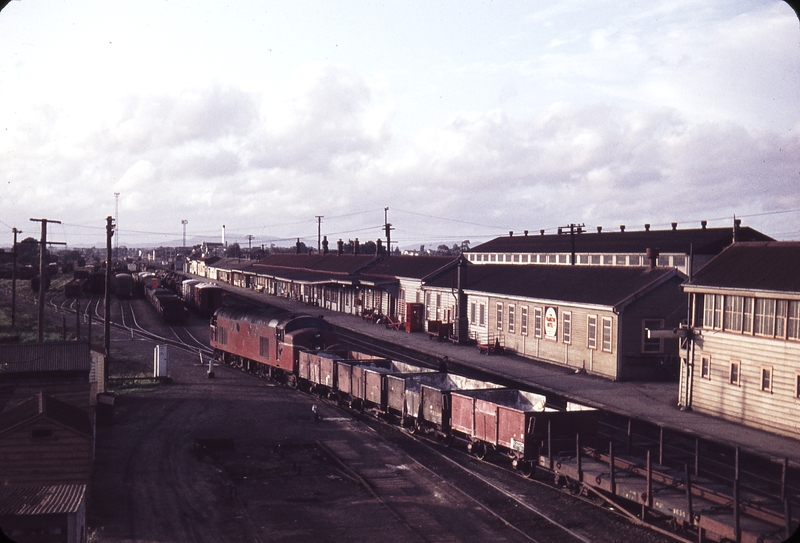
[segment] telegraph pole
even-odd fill
[[[575,239],[575,233],[580,234],[584,232],[585,223],[580,224],[570,223],[568,226],[559,227],[559,234],[562,228],[569,228],[570,232],[571,250],[571,259],[570,264],[575,266],[576,262]]]
[[[117,225],[118,225],[118,207],[120,192],[114,192],[115,200],[115,213],[114,218]],[[119,258],[119,236],[117,235],[115,242],[115,249],[116,257]]]
[[[110,215],[107,219],[106,231],[107,237],[107,251],[106,274],[105,294],[104,305],[104,343],[105,365],[105,375],[106,381],[108,374],[108,360],[110,356],[110,338],[111,310],[110,291],[112,276],[112,252],[111,245],[114,232],[114,220]]]
[[[325,216],[319,215],[317,216],[316,216],[318,223],[318,253],[321,254],[321,224],[322,218]]]
[[[17,249],[17,234],[23,233],[15,227],[12,230],[14,236],[13,253],[12,285],[12,294],[11,317],[11,326],[15,327],[16,288],[17,259],[18,254]]]
[[[31,218],[30,221],[37,222],[41,222],[40,256],[39,265],[39,289],[38,312],[38,330],[37,341],[41,344],[44,340],[44,299],[46,290],[47,264],[47,247],[47,222],[52,223],[61,224],[61,221],[53,220],[49,220],[44,218],[38,219]],[[65,245],[64,242],[59,244]]]
[[[388,207],[384,207],[385,215],[385,228],[387,252],[387,257],[391,255],[391,241],[390,234],[391,230],[393,230],[392,226],[388,221]]]

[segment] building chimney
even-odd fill
[[[340,257],[343,253],[343,251],[344,243],[342,239],[339,239],[337,242],[337,253]]]
[[[649,233],[650,227],[651,225],[649,223],[645,223],[644,225],[645,231],[648,231]]]
[[[227,247],[226,243],[225,234],[225,224],[223,224],[222,227],[222,243],[223,247]]]
[[[625,225],[623,224],[621,225],[620,226],[620,231],[623,232],[625,231]]]
[[[540,235],[544,236],[545,234],[545,229],[540,229]]]
[[[735,243],[737,241],[738,233],[739,228],[741,224],[741,219],[738,219],[734,218],[733,235],[732,241]]]
[[[329,251],[329,243],[327,239],[327,236],[324,236],[322,242],[322,251],[323,255],[327,255]]]
[[[560,227],[558,227],[557,232],[558,235],[562,235],[562,228]]]
[[[527,237],[529,233],[529,231],[528,230],[524,230],[524,236]]]
[[[649,265],[650,269],[654,269],[657,265],[657,261],[659,254],[659,250],[656,248],[646,248],[646,256],[649,260]]]
[[[674,232],[675,230],[676,232],[678,223],[677,222],[673,222],[671,223],[672,229]]]
[[[358,238],[355,238],[354,243],[354,255],[358,255],[360,246]]]
[[[383,255],[384,251],[383,247],[382,240],[381,238],[378,238],[376,242],[376,255]]]
[[[706,220],[702,220],[701,222],[701,226],[703,230],[705,230],[707,226],[707,222]]]
[[[601,233],[602,231],[602,226],[597,226],[597,233]]]
[[[509,231],[509,237],[513,237],[513,231]]]

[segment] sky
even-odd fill
[[[790,7],[782,1],[729,0],[563,1],[268,1],[144,0],[123,3],[104,0],[14,0],[0,14],[0,248],[12,245],[12,226],[38,240],[41,225],[30,218],[49,218],[48,239],[76,247],[104,247],[106,216],[117,217],[117,246],[180,245],[185,225],[187,242],[221,241],[223,224],[227,243],[292,245],[297,238],[316,248],[319,231],[331,241],[382,238],[384,221],[392,223],[392,244],[405,248],[482,242],[512,231],[550,232],[572,223],[640,231],[647,222],[656,228],[732,225],[733,217],[777,239],[800,240],[800,22]]]

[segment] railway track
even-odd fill
[[[562,490],[542,480],[531,480],[510,467],[505,467],[499,462],[479,460],[458,446],[446,445],[385,421],[364,411],[347,407],[334,400],[307,392],[297,391],[313,396],[315,400],[335,409],[344,416],[366,426],[375,436],[375,442],[386,442],[403,450],[433,479],[441,480],[453,488],[475,507],[480,507],[527,540],[536,543],[612,543],[620,541],[633,541],[659,543],[676,540],[691,543],[686,539],[641,523],[631,523],[630,519],[594,500]],[[355,480],[359,482],[380,502],[400,517],[405,516],[404,507],[381,493],[385,475],[373,468],[364,469],[363,473],[325,444],[319,444],[323,451]],[[588,516],[598,522],[587,522],[584,515],[575,514],[578,505],[592,506],[595,512]],[[425,519],[403,518],[408,524],[425,525]],[[258,379],[271,379],[239,368],[226,369],[241,371]],[[371,456],[379,455],[375,450],[378,445],[372,444]],[[620,532],[629,534],[619,540]],[[498,460],[491,456],[486,459]]]
[[[695,498],[695,507],[704,500],[712,507],[726,511],[734,510],[729,519],[719,521],[724,525],[739,526],[739,515],[756,519],[772,526],[775,534],[792,530],[791,503],[800,501],[800,489],[794,481],[800,481],[797,470],[784,462],[747,455],[723,446],[676,433],[664,434],[666,429],[607,413],[601,425],[601,435],[610,446],[578,446],[575,456],[563,460],[555,470],[551,459],[543,466],[558,480],[566,481],[565,487],[577,493],[593,495],[615,505],[636,522],[645,522],[657,528],[666,521],[676,529],[693,531],[694,540],[702,539],[703,524],[696,525],[697,508],[693,513],[691,502]],[[444,366],[486,380],[489,374],[458,367],[456,362],[365,338],[340,328],[339,335],[356,349],[429,368],[440,369]],[[169,327],[172,337],[147,330],[137,324],[132,307],[128,303],[129,319],[124,308],[120,306],[120,321],[113,326],[128,330],[132,334],[162,342],[190,352],[209,352],[208,348],[182,327]],[[632,475],[646,480],[646,492],[619,502],[617,491],[608,492],[603,483],[615,470],[620,474]],[[660,489],[685,492],[689,510],[670,516],[653,505],[652,495]],[[582,471],[582,462],[597,461],[601,474],[596,476],[596,484],[583,478],[588,469]],[[100,300],[90,299],[81,311],[103,318]],[[48,301],[56,311],[76,311],[73,305],[53,297]],[[689,474],[695,480],[689,488]],[[500,383],[519,387],[515,383]],[[718,534],[723,528],[714,527]]]
[[[701,536],[697,532],[721,535],[735,541],[770,534],[768,541],[781,541],[795,530],[796,504],[800,502],[800,470],[783,459],[769,458],[673,431],[651,424],[606,412],[601,420],[597,443],[576,445],[575,454],[559,460],[541,457],[538,467],[547,470],[574,492],[593,496],[615,507],[636,522],[643,522],[658,530],[669,524],[668,534],[690,533],[695,541]],[[452,360],[444,360],[393,345],[372,341],[345,330],[338,330],[340,336],[357,349],[424,367],[435,368],[445,366],[460,373],[464,369]],[[500,382],[488,374],[471,369],[472,377]],[[519,383],[499,383],[519,389]]]

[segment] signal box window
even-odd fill
[[[765,366],[761,368],[761,390],[765,392],[772,392],[772,367]]]
[[[734,361],[732,360],[730,364],[730,376],[729,381],[731,385],[740,386],[740,361]]]
[[[710,358],[705,356],[701,358],[701,378],[710,379]]]

